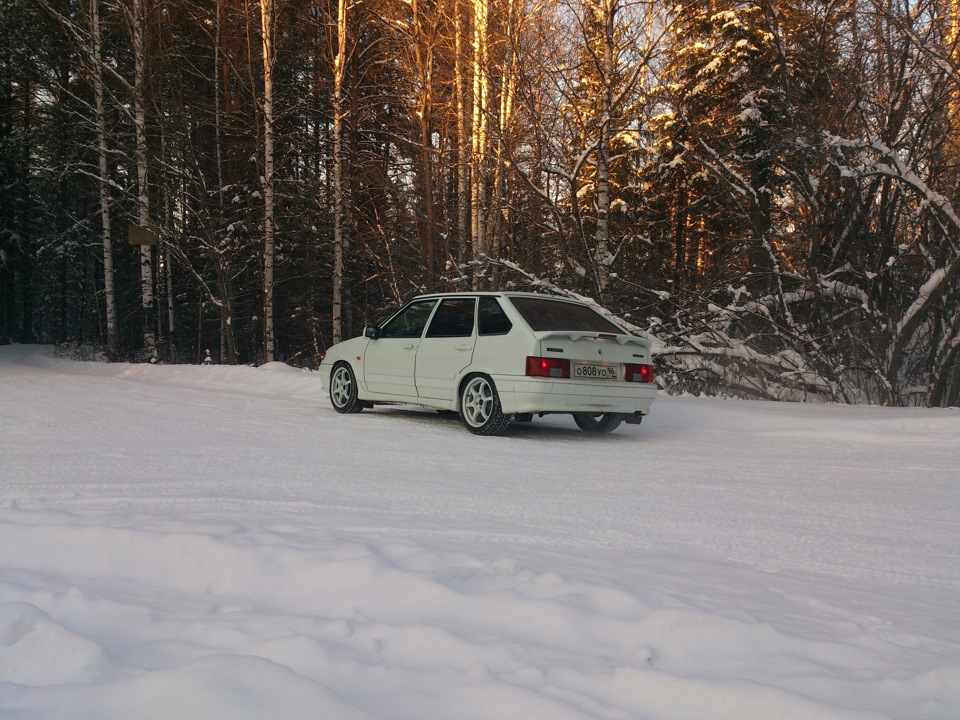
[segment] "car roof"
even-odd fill
[[[518,291],[462,291],[460,292],[450,292],[430,293],[416,296],[411,300],[451,297],[481,297],[485,296],[496,297],[527,297],[541,299],[553,300],[584,304],[583,302],[572,298],[541,293]]]
[[[413,297],[407,303],[422,299],[434,299],[464,297],[520,297],[533,298],[575,304],[590,308],[596,312],[596,308],[591,308],[589,303],[571,298],[540,293],[519,291],[464,291],[462,292],[446,292],[425,294]],[[618,327],[618,331],[622,334],[633,335],[633,333],[607,318],[611,322]]]

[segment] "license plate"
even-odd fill
[[[584,363],[574,365],[573,374],[575,378],[585,379],[606,380],[616,380],[618,377],[618,370],[617,366],[609,365],[603,365]]]

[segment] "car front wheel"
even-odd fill
[[[468,378],[462,387],[459,402],[461,420],[467,429],[474,434],[490,436],[501,435],[509,425],[510,417],[503,414],[495,385],[491,379],[483,375],[475,375]]]
[[[357,413],[363,409],[363,404],[359,401],[357,383],[351,367],[345,363],[339,363],[333,369],[330,380],[330,396],[333,407],[339,413]]]
[[[601,433],[611,432],[619,426],[623,420],[623,415],[619,413],[604,413],[600,414],[580,413],[574,413],[573,416],[576,423],[580,429],[586,432]]]

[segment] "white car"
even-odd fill
[[[329,379],[329,393],[335,411],[352,414],[381,403],[415,405],[458,413],[467,430],[480,435],[500,435],[512,420],[530,421],[534,414],[570,413],[583,431],[609,432],[624,422],[636,424],[647,414],[656,394],[650,341],[628,333],[585,304],[550,296],[520,292],[438,293],[416,297],[379,327],[367,327],[362,336],[336,344],[327,351],[321,363],[322,379]]]

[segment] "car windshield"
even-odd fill
[[[587,306],[544,298],[514,296],[508,298],[524,319],[534,331],[576,331],[623,334],[624,331]]]

